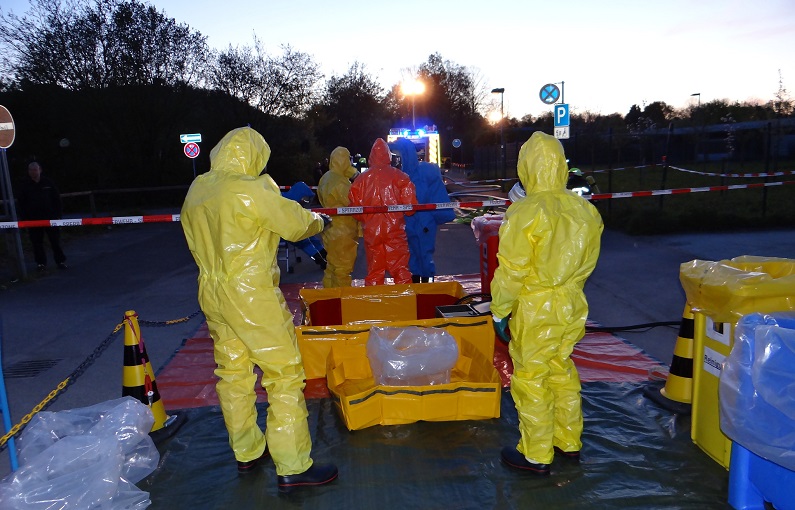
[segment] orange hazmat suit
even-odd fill
[[[385,271],[390,272],[395,284],[410,284],[412,280],[409,268],[409,253],[405,225],[404,212],[391,212],[378,214],[362,214],[354,215],[363,225],[363,232],[368,271],[365,281],[366,286],[385,284]],[[379,137],[372,147],[369,159],[370,166],[368,170],[356,179],[352,185],[349,194],[349,206],[383,206],[417,204],[414,186],[407,174],[391,166],[391,155],[387,142]],[[412,215],[414,211],[407,211],[405,215]]]

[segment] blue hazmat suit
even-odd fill
[[[358,249],[359,227],[358,221],[351,215],[337,215],[329,226],[321,235],[327,251],[327,264],[323,279],[323,286],[327,288],[351,286],[352,280],[351,275],[354,267]],[[348,197],[351,186],[351,179],[358,173],[351,163],[349,149],[342,147],[336,147],[330,155],[330,168],[321,178],[317,190],[319,201],[324,208],[333,208],[348,207],[350,202]]]
[[[298,181],[287,190],[281,193],[284,197],[290,199],[299,203],[311,201],[315,194],[309,186],[303,181]],[[299,248],[311,258],[315,258],[324,248],[323,243],[320,236],[312,236],[293,243],[292,244]]]
[[[409,268],[416,282],[419,276],[422,280],[429,280],[435,276],[434,256],[437,230],[437,226],[455,220],[455,211],[451,209],[437,209],[430,211],[419,211],[414,215],[405,218],[407,239],[410,253]],[[401,170],[408,175],[415,187],[416,196],[418,204],[441,203],[449,203],[450,199],[442,180],[440,168],[432,163],[418,161],[416,147],[409,139],[400,138],[389,144],[390,150],[401,157]]]
[[[404,216],[414,214],[414,211],[354,215],[363,225],[363,232],[368,270],[365,280],[365,286],[385,284],[385,274],[387,269],[396,284],[410,284],[412,280],[408,266],[409,255]],[[415,188],[410,179],[405,173],[391,166],[391,155],[387,142],[379,137],[374,143],[369,158],[369,170],[354,180],[349,193],[349,206],[380,206],[416,204]]]
[[[579,376],[570,356],[576,343],[584,337],[588,307],[583,287],[598,261],[603,223],[597,209],[585,199],[566,189],[568,170],[562,144],[550,135],[536,131],[521,148],[518,159],[518,176],[526,192],[526,197],[512,203],[506,212],[499,234],[498,263],[491,285],[491,310],[496,321],[511,316],[508,322],[512,337],[508,348],[514,367],[511,382],[511,392],[519,417],[520,440],[517,449],[532,463],[551,464],[555,447],[567,452],[580,451],[583,424]]]
[[[230,131],[210,152],[211,170],[194,179],[183,205],[180,219],[189,248],[199,269],[198,298],[214,342],[215,374],[220,378],[216,387],[231,447],[238,461],[245,462],[260,458],[267,445],[279,476],[303,473],[313,464],[310,457],[311,443],[304,397],[305,375],[295,333],[292,315],[279,288],[278,246],[280,238],[296,241],[321,232],[325,225],[322,217],[281,196],[278,186],[268,174],[260,175],[272,151],[259,133],[247,126]],[[268,393],[269,403],[265,435],[257,424],[254,364],[263,371],[261,384]]]

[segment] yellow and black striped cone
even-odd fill
[[[154,417],[154,421],[150,434],[154,440],[172,435],[184,421],[184,417],[177,415],[167,416],[165,409],[158,390],[153,370],[145,348],[138,321],[138,317],[135,311],[125,311],[124,324],[124,359],[122,396],[132,396],[151,408]]]
[[[686,303],[682,316],[677,341],[674,348],[673,356],[665,386],[660,389],[646,393],[648,397],[664,407],[678,412],[689,413],[692,401],[693,379],[694,335],[695,330],[694,323],[694,317],[690,305]]]
[[[683,313],[678,336],[675,346],[673,356],[665,386],[661,391],[662,396],[677,402],[688,404],[692,404],[693,374],[694,339],[694,317],[690,305],[686,304]]]

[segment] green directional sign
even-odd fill
[[[193,134],[180,134],[180,143],[184,144],[191,143],[199,143],[202,141],[200,132]]]

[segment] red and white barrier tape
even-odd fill
[[[91,225],[108,225],[177,222],[181,221],[179,213],[159,215],[112,217],[64,219],[54,220],[28,220],[13,222],[0,222],[0,229],[8,229],[38,227],[61,227]],[[330,215],[376,214],[445,209],[495,207],[510,206],[511,200],[489,200],[483,201],[456,202],[408,205],[353,207],[331,208],[315,208],[310,210]],[[782,181],[745,184],[741,185],[725,185],[704,187],[609,193],[599,193],[583,197],[589,200],[594,201],[635,197],[642,197],[672,195],[703,192],[761,188],[777,186],[795,185],[795,181]]]
[[[669,168],[679,171],[695,174],[714,177],[743,178],[773,177],[776,177],[795,174],[795,171],[787,171],[765,172],[760,173],[730,174],[721,174],[701,172],[693,170],[670,166]]]

